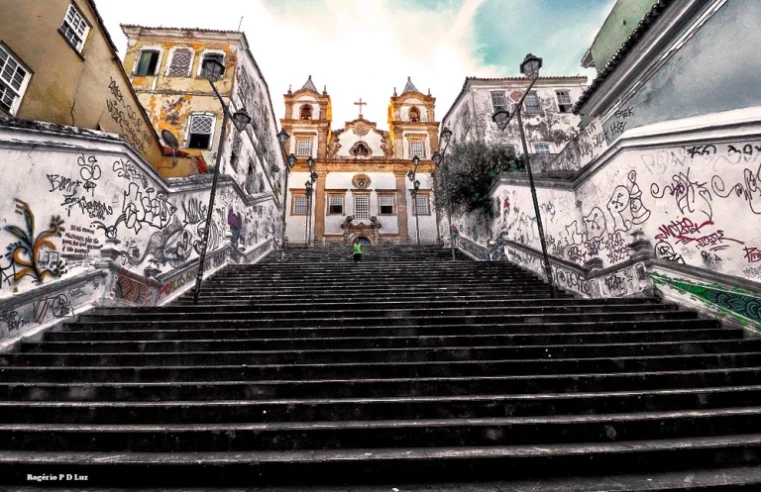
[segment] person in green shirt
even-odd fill
[[[354,251],[353,258],[354,256],[354,261],[357,262],[361,261],[362,251],[362,246],[359,240],[360,239],[355,239],[353,246]]]

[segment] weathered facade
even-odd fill
[[[0,18],[6,19],[0,33],[0,112],[22,119],[47,122],[119,134],[128,143],[160,172],[166,166],[172,166],[172,159],[164,156],[161,142],[131,87],[130,82],[118,60],[117,51],[91,0],[67,0],[21,1],[5,0],[0,3]],[[178,159],[179,167],[191,166],[191,160]]]
[[[6,173],[0,183],[0,245],[5,253],[0,259],[0,351],[21,338],[95,306],[116,305],[146,306],[164,304],[193,286],[199,270],[199,252],[203,245],[212,176],[202,175],[180,180],[165,180],[134,149],[113,134],[0,117],[0,162],[9,169],[24,169],[24,172]],[[205,271],[209,272],[230,262],[252,263],[276,246],[281,223],[278,205],[271,193],[248,195],[228,176],[220,177],[208,237]]]
[[[576,111],[587,116],[588,124],[548,167],[568,173],[568,178],[537,177],[536,182],[539,206],[556,283],[582,295],[595,297],[630,296],[658,292],[671,300],[703,310],[737,324],[761,328],[761,253],[761,102],[752,88],[761,85],[761,70],[752,68],[759,63],[751,54],[761,50],[757,29],[761,14],[752,2],[718,0],[671,2],[663,0],[655,3],[635,32],[629,36],[577,104]],[[488,241],[500,242],[508,259],[542,274],[539,231],[527,178],[517,173],[506,174],[491,194],[500,212],[494,220],[465,235],[485,247]]]
[[[513,120],[504,131],[500,131],[492,117],[499,107],[512,112],[530,83],[526,78],[482,78],[468,77],[463,84],[463,88],[441,123],[453,132],[453,143],[473,139],[482,140],[491,143],[501,143],[514,146],[518,154],[523,154],[517,120]],[[580,119],[572,113],[573,105],[583,93],[587,81],[586,77],[540,77],[525,100],[522,115],[530,154],[556,154],[576,133]]]
[[[123,30],[128,39],[128,48],[124,64],[135,90],[150,116],[151,122],[157,131],[168,130],[177,138],[181,150],[191,155],[202,156],[208,165],[214,165],[217,159],[224,112],[205,75],[203,68],[204,60],[215,58],[224,65],[224,73],[214,84],[232,112],[243,109],[253,118],[252,123],[241,131],[228,121],[221,172],[231,176],[247,193],[281,192],[279,181],[283,178],[283,157],[276,138],[277,125],[267,84],[251,52],[245,35],[241,32],[198,29],[158,28],[124,25]]]
[[[289,178],[289,193],[287,202],[287,237],[290,242],[305,242],[306,222],[311,216],[313,237],[318,242],[348,242],[361,238],[372,244],[416,241],[418,223],[421,241],[434,242],[438,236],[436,212],[433,208],[430,174],[433,170],[432,154],[438,150],[438,124],[435,120],[435,98],[420,93],[409,79],[402,93],[391,96],[389,106],[389,131],[379,130],[376,123],[365,120],[361,113],[364,102],[360,99],[360,113],[357,119],[346,123],[342,129],[331,129],[331,99],[325,88],[320,94],[309,76],[302,89],[285,94],[286,116],[281,125],[290,135],[285,152],[296,154],[298,161]],[[413,166],[411,160],[415,154],[422,160],[417,171],[417,180],[421,183],[415,207],[410,192],[413,186],[406,176]],[[313,199],[307,200],[305,185],[310,176],[305,162],[311,156],[315,161],[314,171],[318,174]]]

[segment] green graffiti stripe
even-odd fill
[[[731,291],[718,285],[705,285],[693,283],[683,279],[676,279],[656,273],[650,273],[651,277],[657,285],[667,285],[677,290],[690,295],[695,299],[707,305],[716,309],[722,313],[740,317],[752,321],[761,329],[761,298],[746,294],[747,291],[741,290]]]

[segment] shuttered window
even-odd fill
[[[369,196],[356,196],[354,199],[354,219],[369,219]]]
[[[180,49],[176,49],[173,53],[172,58],[167,76],[180,77],[189,77],[191,68],[192,56],[192,51],[189,49],[184,48]]]

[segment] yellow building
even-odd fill
[[[168,130],[178,139],[182,151],[192,155],[202,156],[210,166],[216,162],[224,112],[203,70],[205,60],[215,59],[224,65],[224,73],[214,84],[225,102],[231,106],[231,113],[244,108],[254,120],[243,132],[228,122],[224,154],[220,171],[233,177],[248,193],[279,192],[284,166],[276,135],[278,130],[267,85],[262,74],[251,53],[244,32],[224,31],[195,28],[163,28],[129,25],[123,25],[122,29],[128,40],[128,48],[124,61],[124,67],[141,102],[150,115],[150,121],[157,131]]]
[[[179,159],[174,166],[171,158],[165,157],[161,142],[136,96],[118,58],[117,51],[92,0],[57,0],[33,1],[1,0],[0,5],[0,17],[3,21],[0,31],[0,113],[27,120],[33,120],[98,130],[118,134],[165,176],[178,168],[187,175],[193,164],[189,159]]]
[[[432,172],[435,168],[431,157],[438,149],[438,124],[435,120],[435,98],[420,93],[409,78],[401,94],[394,93],[388,106],[388,131],[378,129],[376,123],[365,120],[361,112],[366,102],[360,98],[357,102],[359,114],[355,120],[346,122],[343,128],[332,129],[331,101],[326,89],[319,93],[310,76],[305,84],[298,91],[285,94],[285,118],[280,121],[290,136],[285,152],[295,154],[298,160],[289,178],[286,229],[287,238],[292,243],[302,243],[306,240],[321,242],[348,242],[358,239],[371,244],[415,242],[419,233],[422,242],[436,243],[439,236],[437,215],[432,205]],[[413,167],[411,160],[416,155],[421,159],[416,178],[421,183],[417,198],[413,202],[411,192],[413,185],[406,175]],[[315,161],[313,171],[317,173],[313,198],[308,199],[306,190],[309,177],[307,161],[310,157]],[[314,231],[307,240],[307,230]]]

